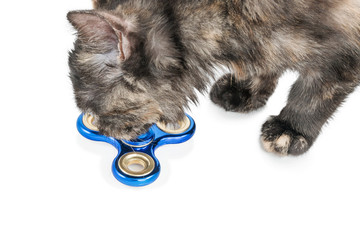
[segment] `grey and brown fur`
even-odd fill
[[[213,102],[229,111],[249,112],[264,106],[276,87],[279,76],[288,69],[299,72],[299,77],[291,89],[287,104],[278,116],[273,116],[263,124],[261,138],[264,148],[268,151],[283,155],[298,155],[307,151],[320,133],[322,127],[346,98],[360,82],[360,0],[151,0],[94,0],[94,10],[69,12],[68,18],[79,34],[73,49],[70,53],[69,64],[77,105],[82,111],[92,113],[96,120],[95,124],[103,134],[119,138],[131,139],[146,131],[151,124],[160,120],[169,123],[181,121],[188,103],[197,101],[196,92],[205,92],[216,67],[225,66],[232,72],[220,78],[212,87],[210,95]]]

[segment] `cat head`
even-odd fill
[[[146,27],[146,23],[142,25],[136,17],[126,17],[118,13],[108,11],[93,10],[89,11],[74,11],[68,13],[67,18],[77,31],[77,39],[69,56],[70,77],[72,81],[76,102],[81,111],[92,114],[95,120],[93,124],[97,127],[102,134],[120,139],[130,140],[147,131],[153,123],[158,121],[175,122],[184,116],[183,106],[187,104],[185,99],[182,95],[177,97],[180,87],[168,81],[180,70],[176,49],[171,47],[172,42],[168,40],[166,34],[162,35],[151,27]]]

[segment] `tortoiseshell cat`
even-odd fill
[[[299,72],[299,77],[291,89],[287,104],[278,116],[273,116],[263,125],[261,137],[264,148],[268,151],[283,155],[298,155],[307,151],[318,136],[322,127],[344,100],[360,82],[360,0],[133,0],[93,0],[95,10],[69,12],[68,19],[78,32],[78,38],[69,59],[70,72],[78,107],[83,111],[94,115],[96,125],[103,134],[117,138],[132,139],[144,132],[155,122],[175,123],[183,118],[188,102],[196,102],[196,91],[205,92],[215,67],[226,66],[232,71],[218,80],[212,87],[210,95],[213,102],[229,111],[248,112],[263,107],[275,88],[279,77],[287,68]]]

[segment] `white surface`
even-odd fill
[[[156,153],[162,164],[162,171],[158,180],[150,186],[142,188],[133,188],[122,185],[113,178],[110,167],[116,151],[108,144],[89,141],[78,134],[74,124],[79,113],[75,106],[70,82],[68,78],[67,51],[72,47],[73,33],[65,18],[67,10],[91,8],[90,0],[44,1],[24,1],[20,3],[5,1],[0,19],[2,31],[1,44],[1,84],[0,105],[1,109],[0,192],[0,239],[183,239],[360,239],[360,194],[359,111],[360,93],[359,88],[346,102],[323,132],[309,153],[301,157],[280,158],[264,152],[260,147],[259,138],[261,125],[269,115],[277,114],[284,105],[289,88],[297,76],[293,73],[288,73],[281,79],[279,88],[264,109],[249,115],[227,113],[211,103],[207,96],[201,98],[201,106],[192,108],[192,114],[197,124],[197,132],[192,140],[181,145],[161,147]]]

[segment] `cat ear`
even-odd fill
[[[130,55],[130,44],[129,40],[127,36],[127,30],[125,25],[123,21],[119,17],[115,16],[110,13],[94,11],[73,11],[66,14],[69,21],[74,27],[78,32],[78,36],[80,40],[86,42],[86,43],[95,47],[102,47],[108,50],[116,48],[119,52],[119,56],[122,61],[126,60]]]

